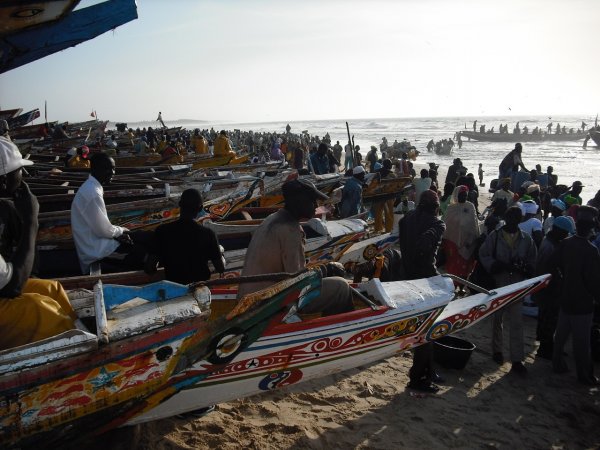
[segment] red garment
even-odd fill
[[[447,239],[442,239],[442,250],[445,254],[446,260],[445,268],[447,273],[455,275],[465,279],[470,275],[474,268],[476,260],[473,256],[467,260],[463,258],[458,252],[458,248],[455,243]]]

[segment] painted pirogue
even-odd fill
[[[327,317],[304,316],[297,312],[319,294],[321,271],[306,271],[295,275],[270,274],[268,279],[288,278],[236,302],[236,289],[199,285],[183,286],[167,282],[137,287],[98,284],[93,291],[70,291],[69,295],[76,311],[88,329],[73,330],[43,341],[0,352],[0,444],[5,448],[32,446],[47,448],[98,434],[125,423],[134,424],[167,417],[211,404],[283,387],[376,361],[468,327],[506,306],[545,286],[550,276],[543,276],[460,299],[454,299],[454,285],[450,279],[441,276],[418,280],[383,283],[376,279],[356,286],[354,311]]]

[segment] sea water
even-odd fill
[[[464,139],[461,150],[456,144],[451,155],[439,155],[427,152],[426,145],[430,139],[438,140],[452,138],[457,131],[465,130],[472,131],[473,120],[477,119],[477,131],[484,123],[488,131],[492,126],[496,132],[501,124],[507,124],[510,133],[518,120],[522,130],[525,125],[531,130],[537,126],[544,130],[549,122],[577,130],[583,121],[590,125],[594,124],[594,116],[555,116],[551,118],[539,116],[521,117],[515,116],[483,117],[408,118],[386,119],[363,119],[347,120],[356,145],[360,145],[363,158],[373,144],[378,148],[384,136],[390,145],[397,139],[399,143],[405,138],[421,152],[415,164],[417,173],[430,162],[439,163],[438,178],[442,186],[449,166],[457,156],[477,180],[478,163],[483,163],[484,181],[489,188],[490,180],[498,178],[498,167],[503,157],[514,148],[514,143],[481,142]],[[523,161],[528,170],[534,169],[536,164],[540,164],[544,172],[549,165],[553,166],[560,184],[570,185],[574,180],[581,180],[585,186],[581,195],[585,203],[600,189],[600,149],[590,139],[587,150],[582,147],[583,140],[566,142],[523,143]],[[167,126],[183,126],[189,129],[197,128],[204,129],[212,127],[217,131],[239,129],[244,131],[284,133],[287,123],[292,127],[292,133],[300,133],[306,129],[311,135],[323,136],[328,132],[334,144],[338,139],[343,147],[348,141],[345,120],[307,120],[290,122],[282,121],[255,123],[220,123],[181,121],[183,123],[171,124],[167,121]]]

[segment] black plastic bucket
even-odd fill
[[[473,343],[453,336],[446,336],[434,341],[434,361],[445,368],[454,369],[464,369],[473,351],[476,347]]]

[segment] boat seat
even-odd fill
[[[98,339],[96,335],[78,329],[74,329],[62,333],[55,336],[21,346],[5,350],[0,352],[0,375],[33,367],[81,353],[92,351],[98,349]]]
[[[208,321],[210,310],[202,305],[210,305],[210,290],[204,286],[198,288],[192,294],[187,286],[167,281],[161,281],[153,284],[137,287],[110,285],[103,286],[99,281],[94,290],[94,296],[98,334],[100,341],[106,343],[139,334],[196,316],[205,315]]]

